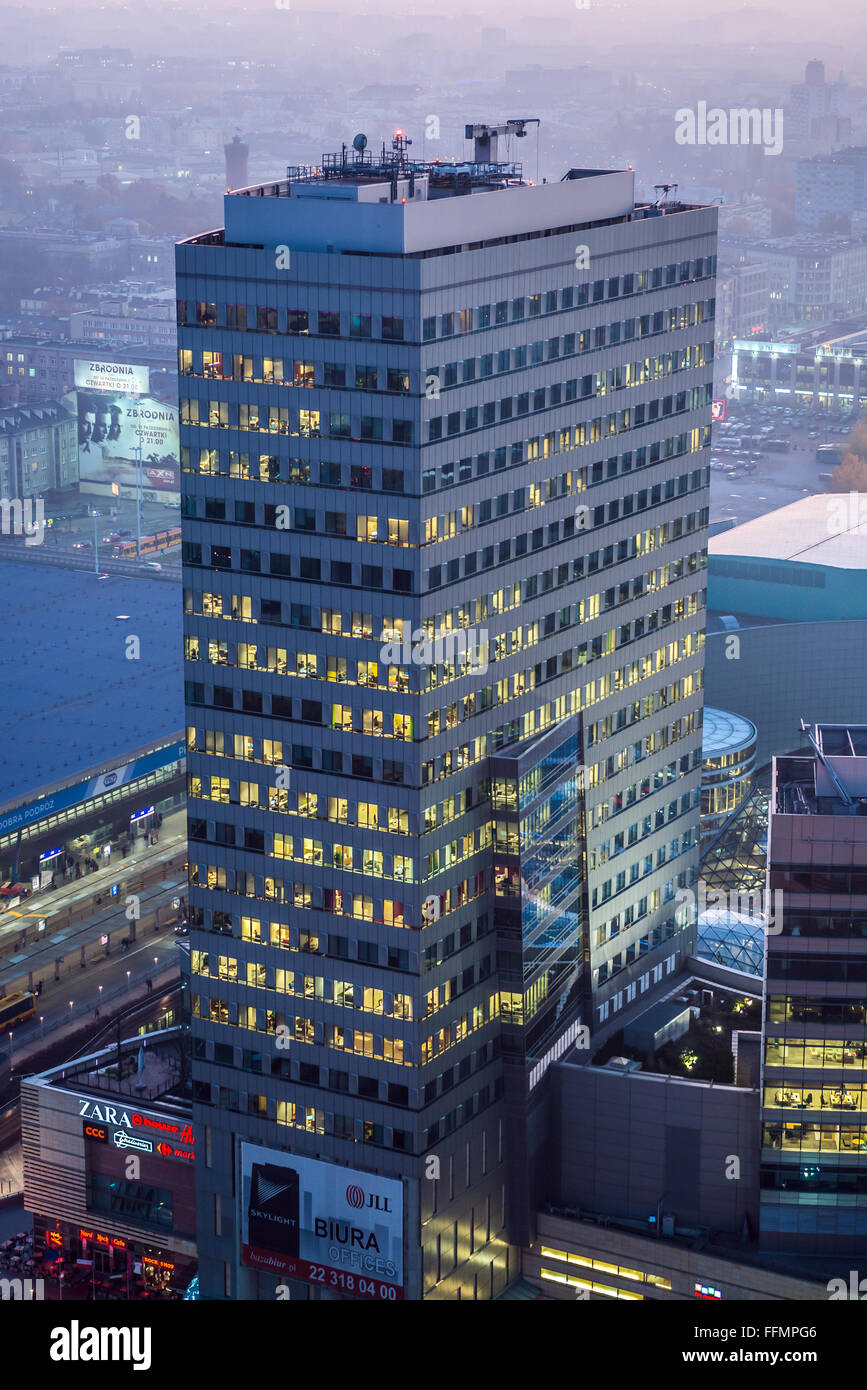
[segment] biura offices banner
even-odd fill
[[[376,1300],[391,1301],[403,1298],[403,1185],[397,1180],[242,1142],[240,1194],[241,1208],[242,1261],[248,1266]]]

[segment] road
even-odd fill
[[[11,561],[65,568],[96,574],[93,549],[75,550],[70,543],[52,543],[48,532],[46,541],[40,546],[27,546],[21,537],[0,537],[0,560]],[[147,568],[136,559],[119,559],[112,556],[108,547],[99,546],[98,573],[114,576],[149,578],[175,583],[179,582],[181,576],[180,549],[176,548],[164,555],[153,555],[145,558],[158,561],[163,568],[159,571]]]
[[[129,499],[86,498],[76,492],[46,506],[46,520],[63,517],[70,511],[79,509],[83,502],[95,508],[98,513],[96,528],[98,568],[95,562],[93,544],[94,528],[92,516],[77,516],[46,526],[43,544],[26,546],[22,537],[0,535],[0,559],[55,566],[114,575],[156,578],[168,582],[179,582],[181,573],[180,548],[142,558],[157,560],[164,568],[160,572],[143,568],[137,558],[120,560],[113,558],[104,538],[116,530],[127,530],[131,535],[124,539],[134,539],[136,535],[136,503]],[[180,527],[180,511],[157,502],[144,502],[142,510],[142,535]]]
[[[0,1033],[0,1087],[8,1082],[10,1057],[14,1073],[33,1070],[27,1061],[56,1030],[76,1031],[85,1022],[97,1025],[121,1005],[132,1004],[152,993],[161,996],[176,984],[180,972],[178,942],[183,941],[170,927],[141,938],[125,952],[88,965],[77,980],[46,981],[41,995],[37,1000],[37,1016],[32,1020]],[[148,991],[147,980],[152,980],[153,990]]]

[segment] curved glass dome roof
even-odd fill
[[[764,927],[760,920],[735,911],[712,908],[699,914],[697,925],[698,956],[762,977],[764,968]]]
[[[705,706],[703,717],[702,756],[703,760],[734,752],[749,745],[757,740],[757,730],[752,721],[743,716],[711,706]]]

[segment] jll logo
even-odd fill
[[[375,1210],[390,1213],[389,1199],[374,1193],[366,1194],[363,1188],[357,1185],[349,1185],[346,1190],[346,1199],[350,1207],[357,1209],[365,1207]]]

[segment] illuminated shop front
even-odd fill
[[[101,1052],[29,1078],[22,1083],[22,1109],[27,1117],[22,1127],[26,1209],[34,1215],[34,1230],[55,1276],[63,1272],[64,1285],[90,1282],[90,1297],[180,1296],[196,1272],[194,1164],[199,1139],[182,1086],[183,1066],[181,1029],[165,1029],[145,1040],[136,1037]]]
[[[867,348],[862,342],[847,346],[811,343],[734,340],[731,378],[732,392],[736,399],[750,402],[826,409],[833,412],[860,414],[867,406]]]

